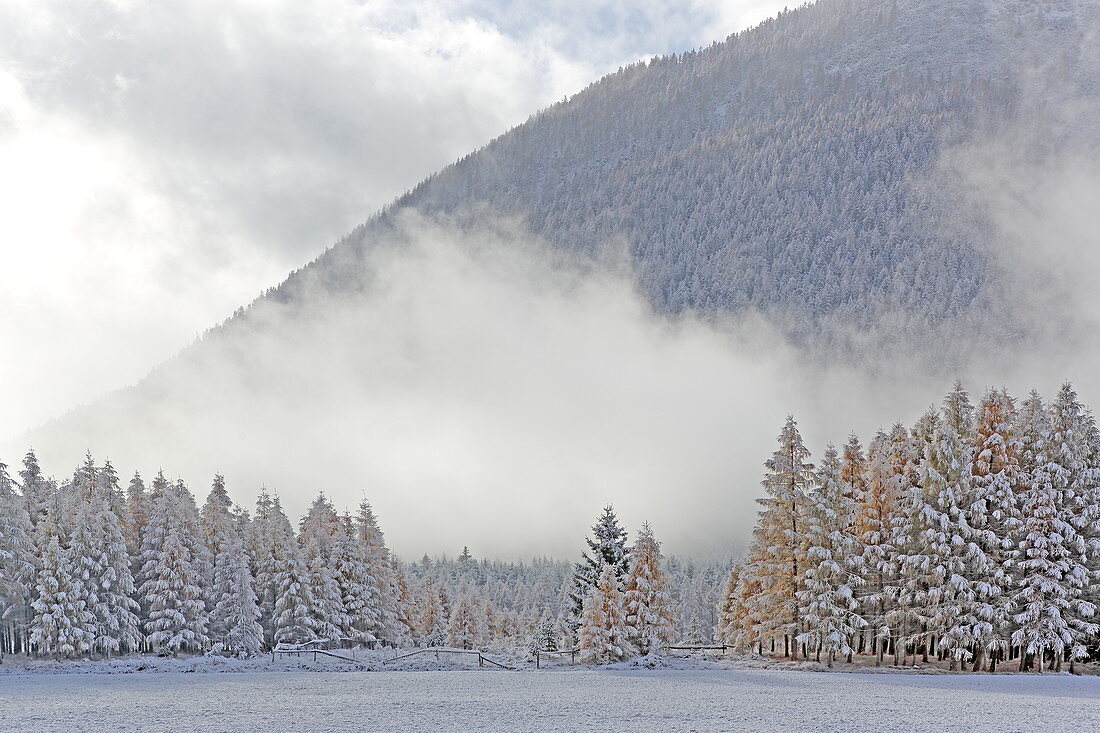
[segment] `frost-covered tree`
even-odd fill
[[[1048,541],[1057,545],[1050,548],[1051,556],[1058,559],[1058,577],[1050,577],[1050,589],[1054,595],[1064,594],[1065,603],[1048,606],[1048,613],[1058,606],[1067,629],[1065,646],[1054,646],[1054,665],[1059,668],[1063,659],[1075,660],[1086,656],[1086,644],[1098,630],[1096,622],[1097,606],[1089,597],[1090,580],[1090,553],[1100,548],[1090,546],[1100,506],[1096,502],[1097,471],[1090,463],[1091,454],[1090,433],[1094,428],[1091,416],[1086,413],[1071,385],[1066,382],[1052,402],[1049,411],[1049,429],[1045,441],[1044,462],[1034,471],[1033,478],[1052,496],[1055,533],[1048,536]],[[1036,523],[1029,524],[1025,518],[1025,527],[1033,538]],[[1048,510],[1042,506],[1039,510],[1044,517]]]
[[[420,591],[419,615],[417,619],[416,630],[422,644],[426,646],[439,646],[446,640],[447,620],[443,601],[434,578],[427,578]]]
[[[722,591],[719,597],[718,618],[714,635],[716,641],[721,644],[730,646],[739,651],[743,651],[746,646],[744,642],[745,635],[743,626],[746,614],[740,593],[741,573],[742,566],[736,562],[732,562],[725,579]]]
[[[321,493],[312,503],[300,524],[298,538],[308,573],[312,602],[313,632],[322,638],[339,639],[353,627],[346,610],[341,587],[337,580],[336,557],[336,547],[344,530],[339,517],[329,500]]]
[[[831,668],[836,655],[850,655],[853,651],[851,644],[855,634],[867,624],[858,613],[859,604],[853,592],[851,567],[856,547],[853,529],[857,506],[855,500],[846,489],[841,477],[842,465],[836,449],[830,444],[825,450],[821,466],[816,476],[816,488],[808,494],[804,513],[805,563],[801,588],[798,592],[799,610],[804,630],[796,639],[820,655],[823,651]]]
[[[766,495],[758,501],[762,507],[754,534],[754,543],[758,553],[751,569],[762,590],[751,601],[757,608],[757,635],[765,637],[780,635],[783,640],[785,654],[798,658],[798,645],[794,640],[801,631],[798,597],[803,588],[805,564],[805,516],[808,492],[812,487],[814,466],[806,460],[810,454],[804,445],[793,416],[789,416],[778,437],[779,447],[765,464],[766,472],[762,484]]]
[[[73,656],[90,651],[94,638],[94,617],[88,608],[87,599],[70,551],[72,513],[74,504],[70,484],[62,489],[51,491],[47,500],[44,513],[35,527],[34,539],[38,554],[35,601],[31,604],[33,614],[29,644],[39,654],[51,654],[59,658]]]
[[[627,548],[627,534],[620,524],[612,506],[607,505],[592,529],[592,537],[585,540],[590,551],[582,553],[582,560],[575,566],[574,579],[574,587],[572,592],[573,610],[575,616],[580,614],[584,600],[596,582],[605,566],[612,567],[617,581],[621,583],[629,568],[629,560]]]
[[[389,551],[385,544],[384,536],[372,507],[364,499],[360,504],[355,520],[356,536],[362,549],[367,581],[370,587],[370,598],[373,605],[366,617],[367,631],[378,639],[397,644],[407,638],[409,631],[403,618],[403,613],[399,607],[400,599]]]
[[[210,605],[208,631],[212,642],[219,644],[224,651],[235,655],[251,656],[260,652],[264,642],[263,630],[259,622],[260,612],[254,588],[254,582],[237,517],[225,487],[224,478],[218,473],[200,513],[207,544],[214,556],[214,574],[212,587],[209,595]]]
[[[40,548],[36,598],[32,605],[34,615],[31,628],[30,645],[37,653],[69,657],[88,651],[94,640],[94,618],[87,608],[73,570],[68,551],[63,547],[58,533],[48,528],[41,534],[45,538]],[[52,520],[47,516],[40,520],[39,527],[50,524]]]
[[[624,600],[626,615],[626,624],[631,630],[631,643],[643,654],[657,654],[673,640],[675,619],[672,598],[668,591],[669,579],[662,566],[662,556],[659,543],[656,539],[650,525],[647,521],[642,526],[629,555],[630,566],[624,585]]]
[[[897,457],[903,454],[897,431],[892,431],[892,437],[880,431],[869,445],[864,491],[859,495],[855,521],[855,534],[861,550],[857,567],[859,580],[857,593],[860,604],[860,614],[867,623],[871,651],[876,654],[876,660],[880,665],[889,640],[897,633],[891,623],[893,590],[898,582],[897,554],[895,544],[897,536],[896,527],[901,515],[903,498]]]
[[[35,574],[34,562],[33,527],[22,496],[16,492],[6,466],[0,461],[0,622],[14,623],[24,620],[25,605],[30,597]],[[0,656],[6,651],[15,651],[8,648],[9,640],[14,640],[14,633],[0,635]]]
[[[129,482],[126,493],[126,511],[123,517],[123,527],[129,553],[134,557],[139,557],[141,550],[141,534],[149,519],[149,499],[147,495],[145,485],[139,472],[135,472]]]
[[[634,653],[630,640],[633,631],[627,622],[624,598],[613,565],[604,565],[599,577],[584,601],[578,631],[578,646],[582,653],[593,663],[600,664],[622,660]]]
[[[85,466],[77,472],[72,485],[76,497],[74,526],[69,549],[75,576],[81,587],[86,604],[94,619],[93,648],[109,655],[113,652],[137,650],[143,641],[138,613],[140,606],[133,598],[136,590],[131,568],[131,558],[127,549],[121,521],[114,508],[123,506],[119,499],[117,478],[112,469],[96,470],[89,456]]]
[[[43,474],[34,449],[29,449],[23,459],[23,468],[19,471],[19,475],[22,489],[22,496],[26,510],[33,527],[46,514],[49,496],[53,489],[51,483]]]
[[[139,593],[148,612],[145,629],[150,644],[155,648],[177,654],[180,650],[197,651],[204,650],[209,641],[206,631],[207,612],[201,576],[192,549],[200,544],[192,515],[193,501],[182,482],[168,483],[160,471],[153,485],[153,503],[148,523],[142,534],[142,580]]]
[[[258,606],[260,610],[260,622],[265,631],[265,642],[273,643],[273,626],[274,606],[276,597],[275,568],[275,503],[265,488],[261,488],[256,505],[256,511],[248,530],[246,538],[246,550],[254,580]]]
[[[274,499],[271,505],[271,583],[274,596],[271,623],[274,643],[301,643],[316,637],[316,619],[308,569],[304,561],[292,527],[281,506],[279,499]]]
[[[974,540],[984,555],[985,563],[969,563],[970,579],[977,592],[973,636],[975,648],[974,669],[980,669],[987,659],[993,672],[997,662],[1008,652],[1012,598],[1012,560],[1010,554],[1021,524],[1021,514],[1017,493],[1019,484],[1018,455],[1020,444],[1014,433],[1016,418],[1015,402],[1004,389],[986,391],[976,411],[974,460],[972,467],[974,500],[967,513]]]
[[[475,599],[471,590],[463,591],[460,601],[452,609],[447,628],[447,641],[449,645],[463,649],[471,649],[480,648],[486,641],[487,633],[484,606]]]

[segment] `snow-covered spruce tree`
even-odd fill
[[[855,522],[855,534],[861,550],[858,563],[860,614],[868,624],[869,651],[876,655],[876,663],[881,664],[888,642],[897,632],[891,625],[892,598],[898,579],[896,548],[896,527],[900,519],[903,497],[899,475],[894,458],[902,453],[895,444],[897,440],[880,431],[869,445],[865,488],[859,498]]]
[[[147,611],[145,629],[149,642],[154,649],[175,654],[182,650],[198,652],[206,648],[209,641],[206,631],[206,608],[201,579],[195,565],[191,549],[200,543],[184,492],[189,493],[181,481],[170,485],[160,471],[153,484],[153,503],[148,523],[142,534],[142,562],[140,596]]]
[[[463,649],[478,649],[485,643],[487,634],[484,606],[475,599],[471,590],[467,589],[462,592],[461,599],[452,609],[447,629],[447,643],[452,646]]]
[[[643,654],[657,654],[673,640],[675,621],[672,599],[668,591],[669,579],[662,567],[662,556],[659,543],[654,535],[651,527],[647,521],[642,527],[631,550],[629,558],[630,566],[624,585],[624,599],[627,625],[631,630],[631,643]]]
[[[207,544],[214,556],[214,576],[210,599],[212,606],[209,613],[209,635],[213,643],[219,644],[225,652],[237,655],[252,656],[260,652],[264,644],[263,630],[259,623],[260,613],[254,588],[254,584],[237,517],[225,487],[224,478],[218,474],[200,513]]]
[[[71,534],[68,524],[70,520],[68,499],[60,489],[52,492],[47,502],[46,511],[35,526],[35,544],[38,554],[35,601],[31,604],[33,612],[29,645],[38,654],[53,655],[58,658],[75,656],[89,651],[94,639],[94,617],[88,609],[82,586],[76,576],[68,546]]]
[[[275,538],[274,503],[266,488],[261,488],[256,505],[256,512],[249,526],[245,544],[250,566],[254,579],[258,605],[260,609],[260,623],[264,630],[265,644],[274,644],[274,630],[273,619],[276,594],[275,577]]]
[[[372,603],[376,604],[368,616],[369,624],[367,631],[376,638],[392,644],[400,644],[409,637],[409,630],[404,621],[389,552],[384,540],[384,536],[369,501],[363,500],[360,504],[355,520],[356,535],[361,546],[366,567],[367,581],[370,585]]]
[[[1012,635],[1012,643],[1021,649],[1021,670],[1027,669],[1034,661],[1042,673],[1046,654],[1051,654],[1056,668],[1063,656],[1077,654],[1075,636],[1068,619],[1077,600],[1073,572],[1079,568],[1079,538],[1068,523],[1059,517],[1057,495],[1047,472],[1041,469],[1025,486],[1022,498],[1023,517],[1022,540],[1015,552],[1018,586],[1014,596],[1016,612],[1013,618],[1016,628]]]
[[[627,534],[620,524],[612,506],[607,505],[592,529],[592,537],[585,540],[590,550],[582,554],[582,560],[575,565],[574,586],[571,596],[574,616],[579,616],[582,609],[584,600],[602,572],[604,566],[612,566],[616,579],[621,583],[628,570]]]
[[[1056,515],[1069,526],[1061,528],[1063,545],[1068,554],[1062,575],[1069,603],[1063,613],[1072,641],[1055,654],[1054,663],[1059,670],[1063,659],[1069,659],[1071,663],[1087,655],[1087,644],[1100,629],[1096,623],[1097,607],[1090,597],[1092,555],[1100,549],[1100,533],[1096,525],[1100,511],[1097,490],[1100,474],[1090,462],[1092,453],[1090,437],[1095,428],[1092,416],[1087,413],[1070,384],[1062,385],[1050,408],[1050,429],[1047,440],[1047,465],[1039,473],[1049,482],[1054,493]]]
[[[921,653],[923,661],[927,662],[941,631],[933,625],[948,574],[945,557],[946,536],[938,507],[938,499],[943,479],[935,467],[941,463],[933,458],[940,451],[938,442],[940,415],[933,407],[923,414],[912,431],[912,440],[916,455],[916,479],[908,489],[899,495],[899,508],[893,541],[898,573],[893,599],[896,610],[892,617],[900,621],[905,630],[898,634],[915,653]]]
[[[572,595],[575,587],[574,577],[570,574],[563,579],[558,595],[558,601],[555,619],[559,648],[566,650],[575,650],[577,646],[574,604]]]
[[[97,470],[96,477],[100,493],[106,498],[109,508],[122,523],[126,513],[126,498],[125,493],[121,487],[118,474],[108,457]]]
[[[808,490],[812,487],[814,466],[806,461],[810,454],[804,445],[793,416],[789,416],[778,437],[779,447],[765,464],[767,470],[762,483],[766,495],[757,501],[763,506],[754,535],[754,543],[760,552],[752,570],[762,590],[752,601],[757,608],[757,635],[764,638],[781,636],[785,655],[798,658],[798,644],[794,641],[800,632],[798,595],[803,585],[805,533],[804,523]]]
[[[369,575],[365,549],[358,537],[353,520],[348,513],[340,517],[340,525],[332,546],[332,568],[345,612],[343,636],[364,641],[376,640],[371,630],[381,627],[380,607],[382,602],[375,597],[376,587]]]
[[[0,660],[5,652],[13,652],[15,625],[28,620],[25,616],[26,605],[31,595],[31,587],[35,579],[33,529],[29,515],[25,508],[24,497],[18,494],[4,464],[0,461],[0,622],[13,625],[8,634],[0,634]]]
[[[604,566],[596,582],[584,600],[578,632],[579,649],[592,663],[601,664],[623,660],[634,652],[630,642],[632,631],[627,622],[623,594],[620,590],[614,567],[609,564]]]
[[[313,502],[300,524],[298,538],[304,561],[308,570],[310,593],[312,597],[313,631],[320,638],[339,639],[353,626],[346,610],[336,571],[336,546],[343,529],[340,519],[330,501],[321,493]]]
[[[1018,455],[1021,446],[1014,433],[1016,415],[1015,403],[1005,389],[987,391],[978,406],[975,423],[975,453],[972,469],[975,500],[968,511],[968,521],[974,533],[974,541],[986,555],[985,576],[975,575],[970,580],[978,590],[973,637],[976,648],[974,667],[976,672],[988,660],[991,673],[1008,651],[1012,608],[1011,548],[1021,525],[1017,489],[1019,484]],[[981,569],[971,563],[969,570]]]
[[[950,656],[953,670],[959,664],[972,659],[978,643],[975,634],[980,622],[978,611],[998,589],[992,582],[995,571],[981,544],[977,542],[978,534],[971,524],[971,517],[984,511],[974,487],[973,477],[974,439],[973,410],[967,393],[957,382],[944,401],[937,439],[938,449],[931,457],[942,480],[939,486],[937,506],[947,543],[942,549],[947,574],[933,626],[942,630],[939,643],[943,651]]]
[[[178,477],[175,487],[177,496],[180,503],[182,516],[186,526],[186,531],[183,536],[187,544],[187,549],[191,557],[191,563],[208,612],[213,604],[211,595],[213,587],[214,563],[213,553],[207,542],[207,538],[202,526],[201,516],[194,496],[182,479]]]
[[[43,475],[34,450],[30,448],[23,458],[23,469],[19,471],[19,479],[21,483],[24,505],[30,519],[32,526],[36,526],[39,519],[43,517],[47,510],[49,495],[55,487]]]
[[[558,636],[554,620],[548,609],[543,611],[532,635],[529,645],[530,652],[553,652],[558,651]]]
[[[272,575],[271,580],[274,597],[271,623],[274,643],[299,643],[316,638],[314,604],[309,579],[309,573],[291,525],[282,509],[280,501],[276,497],[271,504],[271,555]]]
[[[72,485],[75,493],[75,518],[70,550],[75,576],[81,585],[87,606],[94,619],[93,648],[109,656],[113,652],[138,650],[143,640],[137,613],[141,608],[133,597],[136,591],[121,521],[114,508],[122,506],[118,498],[117,477],[111,468],[106,477],[93,466],[90,455],[86,463],[76,474]]]
[[[836,449],[830,444],[824,453],[821,467],[817,474],[816,489],[809,493],[804,517],[805,567],[801,588],[798,592],[799,610],[804,630],[797,638],[798,642],[815,651],[819,661],[822,651],[826,654],[827,664],[830,668],[837,655],[850,655],[853,651],[851,639],[867,624],[857,612],[859,604],[855,599],[852,587],[851,559],[854,554],[855,542],[853,531],[856,503],[846,490],[841,478],[842,465]]]
[[[740,652],[745,651],[747,647],[744,632],[745,610],[741,601],[739,588],[741,576],[741,567],[740,563],[732,562],[727,574],[719,600],[718,617],[714,635],[716,641],[720,644],[729,646]]]

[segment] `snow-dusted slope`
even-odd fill
[[[481,382],[565,369],[561,390],[573,397],[595,388],[589,375],[614,371],[616,354],[624,353],[625,370],[664,358],[648,322],[619,330],[601,322],[569,331],[547,315],[539,276],[456,306],[452,297],[412,303],[405,292],[440,289],[436,282],[394,283],[372,259],[386,241],[408,239],[402,212],[417,210],[473,229],[456,238],[474,242],[502,216],[515,218],[552,252],[594,253],[624,245],[643,292],[658,313],[697,311],[717,321],[729,314],[761,314],[795,341],[827,357],[928,356],[942,384],[983,344],[1017,343],[1039,319],[1011,301],[1023,289],[1005,280],[1010,268],[996,258],[1004,232],[981,217],[992,208],[971,198],[970,159],[997,163],[1002,156],[970,150],[990,139],[1062,147],[1076,127],[1072,118],[1047,131],[1043,116],[1098,108],[1098,3],[1049,0],[819,0],[704,49],[638,64],[609,75],[434,175],[138,385],[76,412],[31,436],[35,446],[68,455],[156,437],[167,452],[211,453],[199,424],[230,432],[242,445],[257,436],[291,455],[285,410],[303,418],[299,430],[341,414],[365,421],[331,426],[337,437],[360,434],[366,424],[388,436],[389,424],[364,417],[388,409],[401,389],[422,402],[432,375],[445,403],[458,395],[484,410]],[[567,285],[557,294],[574,301],[560,308],[572,327],[607,299],[573,296]],[[662,392],[678,405],[669,377],[653,367],[640,391]],[[486,282],[458,261],[447,293]],[[688,347],[684,364],[669,371],[676,378],[700,367],[701,358]],[[1057,273],[1040,287],[1046,304],[1067,310],[1048,285],[1064,277]],[[592,350],[591,343],[611,344],[607,333],[624,334],[631,347]],[[350,406],[349,385],[382,402]],[[516,385],[517,395],[550,394],[543,384]],[[495,275],[535,271],[526,264],[507,263]],[[431,308],[467,320],[462,332]],[[433,270],[437,281],[447,281],[446,257]],[[377,295],[351,305],[336,295]],[[493,268],[483,250],[470,261]],[[1010,135],[1021,122],[1035,136]],[[987,177],[985,189],[997,191],[1002,181]],[[493,369],[471,362],[484,353]],[[464,370],[465,384],[447,370]],[[1039,161],[1058,158],[1039,149]]]
[[[1036,66],[1056,63],[1055,75],[1065,80],[1079,78],[1086,17],[1095,17],[1095,5],[1069,2],[962,0],[820,0],[706,49],[636,65],[602,79],[572,99],[551,108],[424,182],[391,208],[414,207],[433,212],[491,211],[522,215],[534,232],[565,247],[591,250],[616,237],[625,236],[645,289],[659,309],[756,310],[787,317],[793,335],[852,328],[873,328],[886,311],[894,314],[893,327],[917,335],[926,324],[965,313],[980,302],[988,276],[987,258],[969,230],[951,225],[952,208],[931,179],[942,149],[1002,130],[1018,112],[1021,85]],[[367,250],[385,217],[362,227],[308,269],[341,271],[348,251]],[[293,281],[283,291],[292,298]]]

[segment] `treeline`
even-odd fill
[[[733,565],[723,592],[717,637],[743,651],[780,652],[793,658],[825,657],[828,663],[860,653],[904,663],[911,658],[950,660],[952,670],[966,664],[995,671],[998,662],[1018,658],[1020,670],[1053,668],[1098,655],[1097,605],[1100,601],[1100,429],[1071,386],[1065,383],[1048,407],[1034,390],[1020,405],[1003,389],[986,391],[976,408],[958,383],[938,409],[929,409],[911,429],[900,424],[875,436],[865,451],[855,435],[839,451],[830,444],[815,467],[791,417],[779,435],[779,447],[766,464],[762,508],[746,560]]]
[[[91,456],[64,481],[45,477],[32,450],[15,479],[0,465],[0,652],[66,658],[139,652],[253,655],[276,644],[327,638],[341,644],[450,645],[471,648],[551,650],[576,648],[582,641],[593,658],[609,658],[607,649],[596,649],[593,622],[585,629],[579,615],[599,572],[575,573],[569,564],[544,559],[525,563],[478,561],[466,550],[455,559],[439,558],[404,564],[389,551],[372,507],[364,499],[355,514],[338,512],[322,493],[314,500],[295,530],[276,496],[261,490],[253,514],[233,503],[219,474],[201,508],[185,483],[158,473],[148,487],[137,472],[124,490],[110,460],[98,466]],[[622,529],[609,539],[596,534],[620,560],[621,580],[630,584],[621,617],[613,614],[607,624],[636,630],[621,652],[650,647],[649,638],[695,640],[710,634],[718,568],[662,559],[652,533],[644,530],[635,546],[636,567],[630,564]],[[650,602],[660,609],[656,632],[646,619]],[[597,527],[618,525],[609,507]]]

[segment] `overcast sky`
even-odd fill
[[[522,3],[470,0],[182,0],[167,3],[136,0],[0,0],[0,406],[0,438],[13,436],[74,406],[134,382],[201,332],[307,261],[381,206],[437,169],[609,71],[650,54],[688,50],[760,21],[785,5],[773,0],[693,0],[689,2],[561,0]]]

